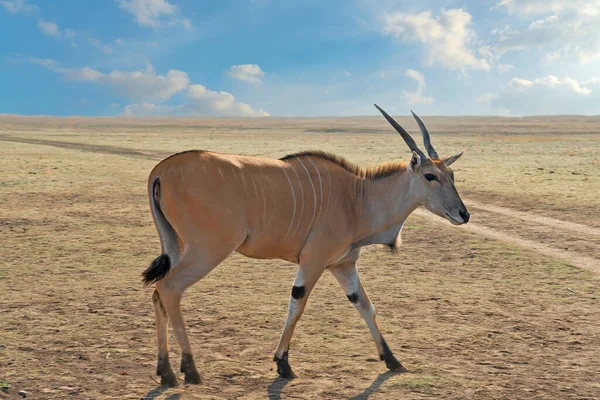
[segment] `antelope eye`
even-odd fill
[[[437,179],[435,175],[431,174],[424,174],[425,178],[429,181],[433,181]]]

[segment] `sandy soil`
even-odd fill
[[[454,149],[459,145],[469,145],[476,161],[460,160],[455,168],[459,190],[464,187],[473,216],[472,227],[459,230],[423,211],[411,217],[404,231],[402,252],[396,257],[378,248],[368,248],[359,264],[363,282],[378,311],[380,324],[392,349],[411,372],[392,375],[378,359],[367,329],[331,276],[325,274],[315,289],[292,342],[290,360],[299,378],[292,381],[277,380],[271,357],[283,324],[295,266],[281,261],[258,261],[235,255],[187,292],[183,306],[198,364],[205,381],[202,385],[165,390],[153,381],[156,354],[151,289],[141,287],[139,273],[160,250],[145,200],[145,178],[157,159],[200,138],[218,148],[249,154],[296,151],[319,137],[299,131],[303,125],[315,130],[365,129],[361,120],[265,121],[263,133],[255,119],[247,124],[257,131],[242,134],[233,143],[229,134],[193,132],[172,123],[170,136],[160,130],[146,134],[135,123],[128,133],[116,122],[79,120],[75,123],[37,121],[34,130],[30,119],[0,126],[1,161],[0,220],[3,255],[0,264],[0,384],[0,398],[18,398],[18,390],[28,391],[28,398],[271,399],[401,399],[408,398],[481,399],[529,398],[538,399],[600,399],[600,291],[598,284],[600,234],[587,204],[600,193],[585,181],[568,181],[569,173],[598,155],[599,138],[593,136],[589,154],[575,154],[540,180],[525,174],[537,171],[527,158],[516,158],[517,175],[531,180],[525,189],[518,180],[504,180],[505,171],[490,170],[482,180],[498,182],[494,187],[469,182],[477,175],[471,169],[486,163],[488,145],[500,152],[516,143],[550,155],[563,152],[560,137],[542,134],[528,140],[543,125],[557,131],[568,125],[572,142],[590,139],[590,132],[597,131],[598,120],[584,120],[579,131],[562,120],[507,120],[504,125],[487,119],[490,136],[511,129],[511,141],[482,145],[474,135],[438,140]],[[356,160],[369,157],[374,162],[387,155],[376,151],[379,136],[365,137],[342,130],[324,144]],[[531,204],[535,192],[540,199],[551,194],[548,186],[568,186],[554,192],[553,202]],[[178,347],[171,346],[173,367],[178,369]],[[483,123],[478,119],[462,121],[464,129]],[[437,119],[433,124],[440,129],[453,124]],[[296,133],[270,133],[283,127]],[[219,121],[210,120],[208,129],[216,129]],[[243,128],[243,120],[227,121]],[[582,191],[569,198],[570,189]]]

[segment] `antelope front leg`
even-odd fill
[[[291,379],[296,377],[292,370],[288,360],[288,354],[290,342],[296,325],[303,312],[310,293],[325,268],[318,266],[300,265],[293,286],[289,303],[287,319],[277,348],[274,356],[274,360],[277,364],[277,372],[283,378]]]
[[[381,360],[385,362],[388,369],[395,371],[407,371],[395,357],[389,348],[379,329],[376,319],[376,312],[361,283],[355,261],[330,267],[329,269],[343,289],[348,299],[358,311],[367,324],[377,348]]]

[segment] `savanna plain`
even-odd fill
[[[155,378],[156,346],[151,287],[142,287],[140,274],[161,249],[147,204],[146,179],[154,165],[169,154],[193,148],[274,158],[309,148],[332,151],[362,165],[410,157],[406,145],[382,117],[344,118],[193,119],[61,118],[2,116],[0,124],[0,398],[18,398],[23,389],[31,399],[77,398],[86,399],[424,399],[600,399],[600,117],[424,117],[437,151],[446,156],[465,150],[463,157],[453,165],[457,187],[472,215],[470,224],[457,228],[422,209],[408,218],[399,255],[377,247],[367,248],[358,264],[363,283],[378,312],[379,324],[392,350],[410,372],[394,375],[380,362],[366,326],[329,273],[325,273],[313,291],[291,344],[290,361],[299,378],[289,381],[278,379],[272,356],[283,326],[296,266],[279,260],[256,260],[234,255],[185,293],[182,307],[203,384],[162,389]],[[179,349],[171,334],[171,363],[179,371]],[[404,117],[397,120],[419,139],[415,121]]]

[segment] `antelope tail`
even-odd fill
[[[142,280],[145,286],[156,282],[162,279],[167,275],[171,268],[171,258],[168,253],[176,252],[172,255],[177,257],[179,248],[176,232],[163,213],[160,206],[160,178],[156,177],[152,182],[150,196],[150,205],[155,221],[156,226],[161,240],[162,254],[154,260],[150,265],[142,274]]]

